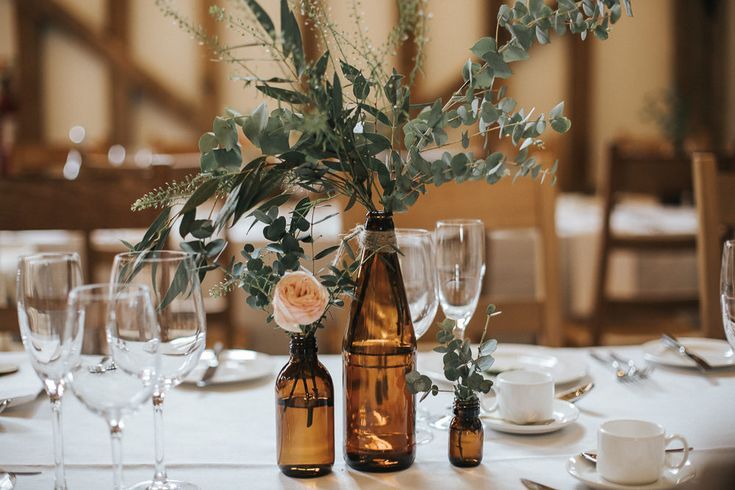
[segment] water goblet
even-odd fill
[[[119,254],[114,259],[111,282],[127,284],[144,284],[149,287],[161,334],[161,367],[152,398],[154,411],[155,455],[155,470],[153,479],[134,485],[131,489],[174,490],[188,490],[199,489],[194,483],[168,479],[164,459],[163,422],[163,403],[167,392],[181,382],[199,362],[206,340],[206,320],[199,276],[193,256],[184,252],[164,251],[131,252]]]
[[[476,309],[482,287],[483,278],[485,273],[485,226],[481,220],[471,219],[438,220],[435,231],[437,286],[440,303],[445,316],[456,322],[453,333],[456,338],[464,339],[465,330]],[[449,413],[436,419],[431,425],[436,429],[447,430],[452,420],[451,407]]]
[[[152,396],[160,367],[159,334],[156,317],[147,287],[140,285],[97,284],[77,287],[70,293],[68,305],[68,328],[74,341],[77,362],[71,370],[69,376],[69,383],[73,392],[86,408],[104,418],[108,425],[111,438],[113,466],[113,489],[123,490],[122,443],[123,419],[127,415],[135,411]]]
[[[72,338],[67,328],[66,316],[67,312],[66,308],[68,296],[71,290],[82,282],[82,275],[79,255],[75,253],[46,253],[22,257],[19,261],[17,277],[17,306],[20,329],[23,343],[35,371],[42,381],[51,402],[55,474],[55,490],[66,489],[64,466],[61,403],[65,388],[66,377],[73,362]]]
[[[415,336],[418,339],[426,333],[431,325],[438,309],[438,300],[436,290],[436,279],[434,263],[433,233],[420,229],[398,229],[396,231],[397,242],[400,253],[399,259],[404,286],[409,304]],[[416,442],[420,444],[428,443],[434,438],[427,422],[428,414],[424,407],[419,407],[417,414],[417,421]]]

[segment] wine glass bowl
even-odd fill
[[[729,240],[723,245],[722,264],[720,282],[720,297],[724,331],[727,339],[731,347],[735,350],[735,240]]]
[[[465,329],[474,313],[480,296],[485,269],[485,228],[482,220],[443,220],[437,222],[435,233],[437,282],[439,301],[446,317],[456,321],[455,335],[463,339]]]
[[[436,288],[436,278],[434,262],[434,253],[433,236],[431,232],[420,229],[400,229],[396,230],[397,243],[400,252],[399,259],[404,286],[410,309],[414,331],[417,339],[423,336],[431,326],[438,308],[438,302]]]

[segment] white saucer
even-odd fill
[[[497,413],[493,411],[491,415],[482,416],[483,423],[488,427],[496,431],[514,434],[543,434],[557,431],[575,422],[579,415],[579,411],[577,407],[571,403],[561,400],[554,400],[553,411],[554,422],[544,425],[521,425],[496,418]]]
[[[233,349],[223,351],[220,357],[220,365],[210,383],[215,384],[220,384],[249,381],[273,374],[274,370],[274,362],[272,356],[254,351]],[[183,383],[196,383],[202,376],[206,370],[213,355],[212,350],[204,350],[199,363],[183,381]]]
[[[718,368],[731,367],[735,367],[735,355],[728,342],[723,340],[703,338],[679,338],[680,343],[693,353],[700,356],[712,366]],[[696,363],[690,359],[679,354],[673,350],[666,347],[660,340],[655,340],[643,344],[644,358],[648,361],[670,366],[688,368],[697,368]]]
[[[618,484],[603,479],[596,471],[596,465],[586,460],[580,455],[575,455],[568,460],[567,465],[567,470],[572,476],[581,481],[591,488],[599,489],[622,490],[631,490],[635,489],[646,490],[662,490],[674,488],[689,481],[696,476],[696,471],[690,460],[679,470],[666,469],[658,480],[653,483],[639,486]]]

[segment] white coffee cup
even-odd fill
[[[485,408],[489,411],[497,410],[500,417],[513,423],[520,424],[525,424],[553,419],[554,385],[553,379],[550,374],[542,372],[522,370],[513,370],[500,373],[496,378],[493,388],[497,399],[492,406]]]
[[[613,420],[603,423],[598,431],[597,464],[597,471],[605,479],[615,483],[633,485],[640,485],[652,483],[659,479],[664,468],[679,469],[687,462],[689,456],[688,443],[682,435],[666,435],[665,430],[661,425],[651,422],[639,420]],[[680,441],[683,446],[682,457],[678,464],[669,464],[666,460],[665,448],[674,440]]]

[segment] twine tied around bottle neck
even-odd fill
[[[395,230],[383,231],[366,230],[363,225],[359,235],[359,241],[361,249],[376,252],[378,251],[397,250],[397,244]]]

